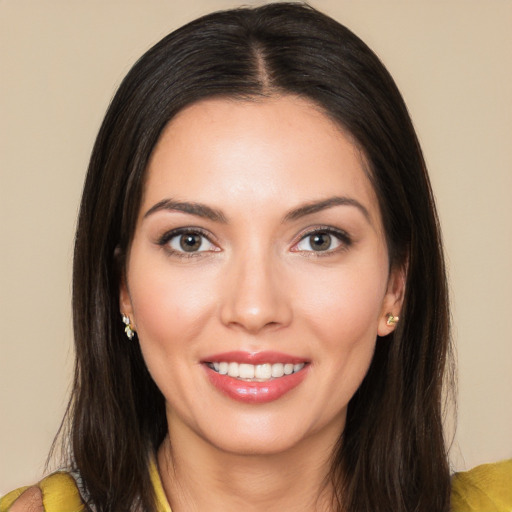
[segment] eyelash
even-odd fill
[[[328,226],[321,226],[313,229],[302,234],[299,239],[292,247],[292,252],[299,252],[308,257],[325,257],[346,250],[351,246],[353,242],[351,238],[345,231]],[[184,258],[191,258],[200,256],[208,252],[219,252],[217,251],[191,251],[191,252],[175,250],[170,246],[169,242],[175,238],[185,234],[200,236],[207,240],[210,244],[215,245],[209,233],[199,228],[193,227],[183,227],[166,232],[158,239],[157,244],[165,249],[169,255]],[[295,249],[300,243],[315,235],[324,234],[335,238],[341,245],[333,249],[327,249],[323,251],[305,250]]]
[[[335,238],[340,244],[340,246],[333,249],[328,249],[324,251],[293,249],[293,252],[299,252],[308,257],[323,257],[330,256],[339,252],[344,251],[349,249],[353,243],[353,241],[349,234],[342,230],[329,226],[319,226],[301,235],[299,240],[294,244],[294,248],[298,246],[302,242],[312,236],[321,234],[325,234]]]
[[[165,249],[169,255],[184,258],[191,258],[203,255],[206,252],[218,252],[216,251],[192,251],[190,252],[175,250],[170,245],[171,240],[182,235],[197,235],[207,240],[210,244],[215,245],[210,236],[207,232],[199,228],[191,227],[183,227],[166,232],[158,239],[157,244]]]

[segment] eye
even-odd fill
[[[199,231],[189,229],[185,230],[182,229],[169,232],[160,239],[159,244],[168,248],[171,253],[177,253],[181,254],[186,253],[191,254],[212,251],[218,251],[218,248],[209,240],[207,236]]]
[[[342,247],[348,247],[351,243],[350,238],[343,232],[331,228],[327,229],[317,230],[304,235],[294,248],[295,251],[316,252],[333,252]]]

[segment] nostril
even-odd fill
[[[281,319],[277,318],[275,309],[273,312],[265,312],[261,311],[257,312],[246,312],[240,311],[232,312],[228,315],[225,315],[223,323],[228,326],[237,327],[253,334],[264,330],[275,329],[279,328],[288,323],[284,315],[283,314]]]

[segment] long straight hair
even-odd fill
[[[375,355],[365,379],[349,405],[346,426],[333,450],[330,477],[335,492],[333,508],[347,511],[432,512],[449,510],[450,481],[442,424],[442,387],[449,347],[449,318],[446,279],[436,210],[423,156],[405,105],[395,83],[375,54],[348,29],[305,4],[275,3],[256,8],[245,8],[209,14],[178,29],[150,49],[131,69],[113,99],[95,142],[85,183],[76,234],[73,279],[73,311],[76,357],[74,385],[67,415],[71,466],[80,472],[89,503],[99,511],[152,510],[156,507],[149,475],[149,461],[167,433],[164,398],[147,371],[137,341],[126,341],[119,311],[119,285],[138,214],[148,160],[165,126],[182,108],[202,99],[220,96],[245,100],[286,94],[297,95],[313,102],[350,134],[363,152],[382,215],[391,265],[407,269],[406,291],[400,322],[393,334],[378,340]]]

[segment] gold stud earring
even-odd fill
[[[132,340],[135,334],[135,331],[128,316],[124,314],[122,314],[122,320],[125,325],[125,333],[129,340]]]
[[[391,326],[397,324],[399,320],[399,317],[394,315],[390,313],[387,316],[386,325]]]

